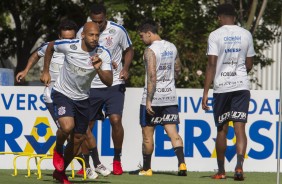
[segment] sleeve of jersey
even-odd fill
[[[81,34],[83,30],[83,27],[81,27],[77,33],[76,36],[77,39],[81,39],[82,38]]]
[[[48,46],[48,43],[44,43],[46,44],[43,44],[38,48],[37,53],[39,57],[44,57],[45,55],[46,50]]]
[[[104,51],[100,53],[99,56],[101,58],[102,62],[101,69],[104,70],[112,70],[111,61],[111,56],[109,51],[105,49],[102,50]]]
[[[214,55],[218,56],[218,48],[216,40],[216,35],[212,33],[209,35],[208,42],[207,55]]]
[[[124,50],[125,50],[132,45],[132,43],[126,30],[124,30],[126,29],[122,27],[120,33],[119,38],[120,36],[120,43],[123,49]]]
[[[247,54],[247,57],[251,57],[255,56],[256,53],[255,52],[253,43],[253,39],[251,33],[249,33],[249,40],[248,38],[249,42],[249,46]]]
[[[54,49],[55,51],[61,53],[65,53],[63,54],[67,53],[70,47],[70,45],[72,42],[72,41],[67,39],[64,39],[60,40],[56,40],[54,44]]]

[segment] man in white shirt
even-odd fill
[[[250,95],[248,73],[252,68],[253,64],[253,57],[255,54],[252,36],[250,32],[234,24],[236,15],[235,8],[230,4],[222,4],[218,6],[217,11],[218,19],[221,27],[212,32],[209,36],[207,53],[208,57],[208,62],[206,70],[202,106],[202,110],[209,110],[208,103],[208,94],[209,88],[213,81],[213,107],[214,119],[217,130],[216,147],[218,168],[218,172],[211,177],[214,179],[226,179],[224,164],[225,156],[225,151],[227,146],[226,137],[228,130],[228,122],[233,121],[236,138],[236,142],[237,164],[235,168],[234,180],[244,180],[243,171],[243,163],[247,145],[247,139],[245,131],[245,127],[247,120]]]
[[[106,8],[101,4],[94,4],[91,8],[90,16],[91,20],[99,25],[100,33],[99,44],[107,48],[110,52],[112,56],[113,74],[113,83],[111,87],[108,87],[103,84],[98,76],[95,77],[91,84],[90,97],[91,108],[90,126],[91,130],[93,128],[95,120],[103,120],[104,116],[102,112],[103,107],[105,110],[105,116],[109,116],[110,121],[112,128],[112,138],[114,146],[113,171],[113,175],[121,175],[123,172],[121,165],[121,160],[122,146],[124,135],[124,130],[122,124],[122,117],[124,102],[125,84],[125,80],[127,80],[129,75],[129,67],[133,58],[134,53],[131,41],[124,27],[106,19]],[[89,152],[93,160],[95,168],[99,171],[96,164],[100,163],[97,149],[88,150],[85,144],[82,147],[82,151],[85,158],[89,157]],[[92,132],[90,130],[87,135],[91,136]],[[80,37],[80,30],[77,34],[77,37]],[[124,61],[122,65],[122,56]]]
[[[89,22],[84,25],[84,28],[82,34],[82,39],[72,40],[57,40],[49,43],[44,60],[44,67],[41,80],[44,84],[48,85],[50,81],[49,67],[52,55],[54,51],[64,53],[65,55],[65,62],[58,78],[54,85],[53,99],[54,101],[55,111],[60,127],[57,132],[56,146],[54,150],[53,162],[55,170],[52,176],[62,183],[70,183],[65,173],[66,168],[74,157],[78,154],[80,146],[85,139],[85,135],[88,127],[89,119],[89,91],[91,86],[91,82],[97,73],[100,77],[102,82],[108,86],[112,85],[113,75],[111,69],[111,56],[108,50],[98,45],[99,34],[100,34],[97,24]],[[63,145],[65,141],[71,133],[73,133],[64,151]]]
[[[179,73],[181,65],[177,50],[174,44],[162,39],[158,34],[158,28],[156,23],[152,21],[145,21],[139,28],[139,35],[144,44],[148,46],[144,52],[144,60],[146,72],[145,85],[140,108],[140,124],[142,128],[142,134],[143,140],[142,144],[143,164],[143,168],[139,173],[139,175],[146,176],[152,176],[151,162],[151,158],[154,148],[154,140],[153,138],[155,126],[159,125],[163,126],[172,143],[173,148],[178,160],[178,176],[187,176],[187,170],[185,162],[183,147],[183,141],[177,130],[177,124],[179,124],[178,103],[175,85],[175,79]]]

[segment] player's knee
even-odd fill
[[[74,134],[74,140],[73,141],[75,145],[80,144],[86,139],[86,138],[85,134]]]

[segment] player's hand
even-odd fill
[[[207,95],[203,95],[202,102],[202,109],[208,111],[206,110],[210,110],[209,106],[207,105],[208,97]]]
[[[153,110],[151,106],[151,102],[147,101],[146,104],[146,110],[149,115],[153,116],[155,113]]]
[[[129,74],[128,70],[126,70],[123,68],[120,73],[119,78],[120,79],[127,80],[129,78]]]
[[[112,63],[113,69],[115,69],[116,70],[118,66],[117,64],[118,63],[113,61]]]
[[[27,72],[25,72],[24,70],[20,72],[16,75],[16,80],[19,84],[23,78],[24,79],[27,74]]]
[[[102,63],[101,57],[100,59],[98,55],[99,54],[96,54],[90,57],[90,58],[92,62],[93,67],[97,70],[101,67]]]
[[[49,86],[49,85],[51,81],[51,77],[49,73],[50,72],[43,72],[40,78],[40,80],[43,84],[44,83],[45,86]]]

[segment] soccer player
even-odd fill
[[[89,92],[93,78],[98,74],[103,82],[108,86],[112,85],[113,77],[111,69],[111,56],[108,50],[98,45],[99,33],[99,27],[94,22],[89,22],[84,25],[82,35],[82,39],[70,40],[57,40],[49,43],[45,55],[43,72],[40,80],[47,86],[50,82],[49,67],[52,55],[54,51],[64,53],[65,55],[65,62],[58,78],[54,85],[54,90],[52,93],[56,113],[60,127],[57,132],[60,132],[60,135],[57,134],[56,145],[53,158],[53,162],[55,169],[53,177],[62,183],[70,183],[65,174],[65,170],[75,155],[77,155],[81,144],[85,139],[85,135],[88,127],[89,119]],[[71,138],[64,151],[63,144],[70,134]]]
[[[113,175],[121,175],[123,172],[121,162],[122,145],[124,136],[124,130],[122,124],[122,117],[124,102],[125,84],[125,80],[127,80],[129,75],[129,67],[132,61],[134,53],[131,41],[124,27],[106,19],[106,8],[101,4],[94,4],[91,8],[90,16],[91,20],[99,26],[100,32],[99,44],[107,48],[112,55],[113,75],[113,83],[111,87],[108,87],[103,84],[99,76],[96,76],[92,82],[90,93],[91,113],[90,131],[93,128],[95,120],[104,119],[104,116],[102,112],[103,107],[105,110],[105,116],[109,116],[112,129],[112,138],[114,146],[113,171]],[[96,147],[88,153],[86,145],[84,144],[82,149],[85,158],[89,157],[89,153],[92,157],[97,173],[99,169],[98,165],[100,162],[98,158],[98,152]],[[92,132],[88,131],[87,136],[91,136]],[[76,37],[80,37],[80,32],[79,30]],[[123,57],[124,63],[122,66],[122,58]]]
[[[208,58],[208,62],[206,70],[202,104],[202,110],[209,110],[208,103],[208,94],[209,88],[213,81],[213,111],[215,124],[217,128],[216,148],[218,168],[218,172],[211,178],[216,179],[224,179],[226,178],[224,165],[225,155],[227,144],[226,137],[228,130],[228,122],[233,120],[236,138],[236,142],[237,164],[235,168],[234,180],[244,180],[243,171],[243,163],[247,145],[247,139],[245,131],[245,126],[247,121],[250,95],[249,87],[248,72],[252,69],[253,63],[253,57],[255,54],[252,36],[250,32],[234,24],[236,15],[235,8],[230,4],[222,4],[217,7],[218,20],[221,26],[221,27],[210,33],[208,40],[208,48],[207,52]]]
[[[143,170],[139,171],[139,175],[148,176],[152,176],[151,159],[154,147],[154,140],[153,138],[155,126],[162,125],[170,139],[178,160],[178,176],[187,176],[187,170],[184,157],[183,146],[183,142],[181,136],[178,134],[176,125],[179,124],[178,104],[175,85],[175,76],[179,74],[181,65],[175,45],[165,40],[162,40],[158,33],[158,28],[156,23],[152,21],[146,21],[138,28],[140,37],[144,44],[148,46],[144,52],[144,60],[146,72],[145,85],[140,108],[140,124],[142,128],[142,134],[143,140],[142,144],[143,164]]]
[[[57,124],[57,121],[54,114],[53,102],[51,98],[51,90],[53,87],[55,82],[58,77],[60,70],[63,65],[65,57],[64,53],[60,53],[54,52],[50,65],[50,69],[49,69],[51,77],[51,82],[49,86],[45,88],[44,93],[44,100],[46,104],[46,106],[52,117],[55,123]],[[46,49],[48,45],[48,41],[47,43],[42,44],[38,50],[31,55],[28,61],[27,65],[23,71],[19,72],[16,76],[16,81],[19,82],[25,78],[31,68],[38,62],[40,58],[44,57]],[[65,20],[60,23],[60,24],[58,28],[58,38],[61,39],[74,39],[76,35],[77,27],[76,23],[70,20]]]

